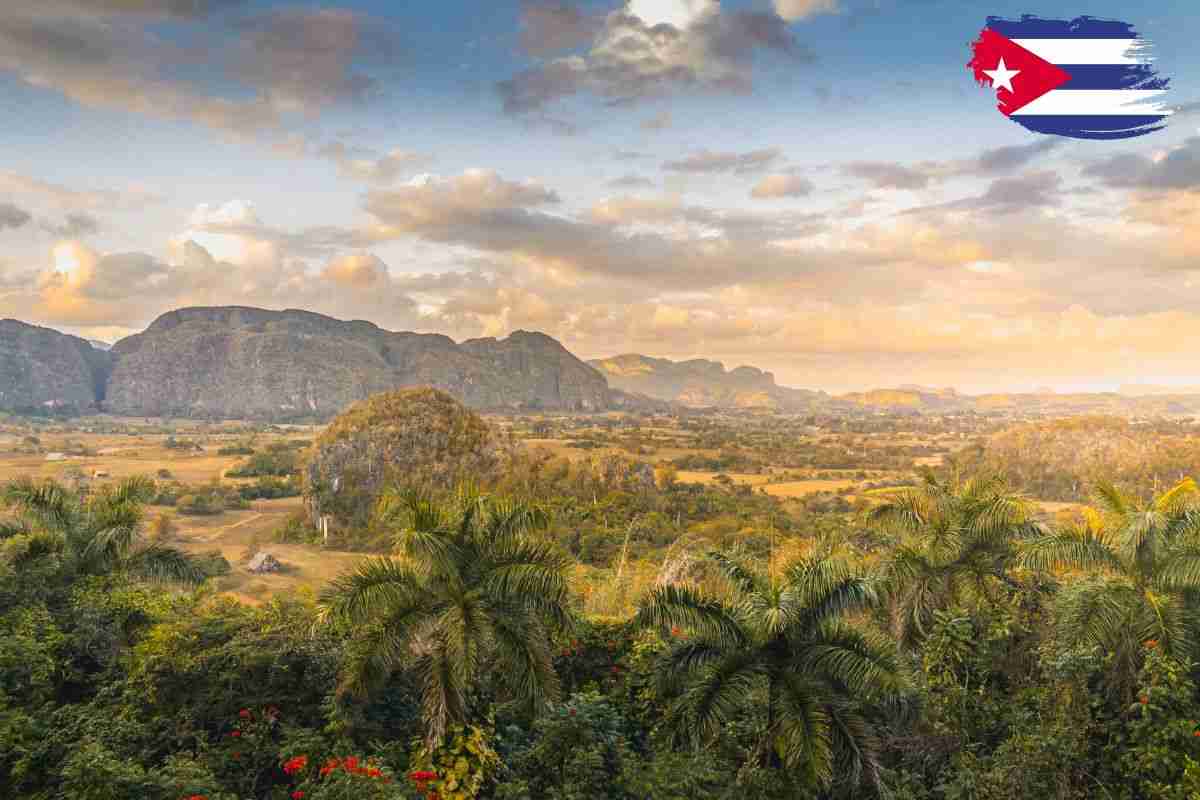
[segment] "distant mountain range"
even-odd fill
[[[397,387],[428,385],[447,391],[476,409],[599,412],[614,410],[718,409],[796,413],[947,413],[1052,414],[1105,413],[1123,415],[1200,414],[1200,391],[1176,392],[1167,387],[1148,387],[1140,397],[1119,393],[1038,393],[966,395],[951,389],[911,385],[838,395],[779,386],[771,373],[747,365],[728,370],[719,362],[702,359],[677,361],[630,353],[585,363],[549,335],[519,330],[502,339],[482,338],[457,343],[442,335],[386,331],[366,321],[344,321],[301,310],[275,311],[235,306],[179,309],[159,316],[147,329],[110,346],[14,320],[0,320],[0,410],[24,412],[109,412],[124,415],[277,420],[329,417],[356,400]]]
[[[715,407],[788,411],[793,412],[811,410],[827,403],[831,398],[825,393],[778,386],[772,374],[750,366],[743,366],[727,371],[722,363],[703,359],[675,361],[636,354],[625,354],[587,362],[605,376],[611,387],[692,408]]]
[[[0,409],[26,411],[54,409],[84,412],[101,410],[124,415],[276,419],[331,416],[353,402],[389,388],[426,385],[446,390],[475,408],[592,411],[664,405],[610,389],[604,377],[545,334],[517,330],[505,339],[481,338],[458,343],[442,335],[389,332],[365,321],[344,321],[301,310],[272,311],[246,307],[182,308],[160,316],[143,332],[120,340],[106,353],[73,336],[7,319],[0,328],[0,388]]]

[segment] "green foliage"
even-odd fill
[[[357,570],[334,581],[322,597],[323,614],[328,620],[354,628],[354,648],[345,673],[345,691],[363,697],[399,667],[411,668],[421,677],[423,711],[431,744],[440,741],[450,727],[481,719],[472,697],[485,664],[495,664],[511,697],[533,711],[559,695],[559,682],[552,665],[550,634],[568,625],[566,561],[553,545],[537,535],[548,524],[544,511],[533,505],[464,493],[446,507],[411,491],[385,494],[378,514],[396,529],[397,557],[366,559]]]
[[[256,452],[234,468],[227,471],[226,476],[243,478],[252,477],[286,477],[298,472],[300,460],[295,451],[290,449],[272,449],[265,452]]]
[[[1122,770],[1141,797],[1157,800],[1192,800],[1200,795],[1200,771],[1197,767],[1200,756],[1200,705],[1197,701],[1195,684],[1191,677],[1191,663],[1170,657],[1158,642],[1149,642],[1144,666],[1139,676],[1138,697],[1129,709],[1128,740],[1121,749],[1120,758]]]
[[[500,765],[500,759],[492,744],[493,735],[489,727],[455,725],[448,729],[442,741],[432,746],[428,743],[414,742],[416,753],[412,765],[414,773],[427,772],[436,777],[414,782],[426,787],[426,796],[450,800],[473,800],[481,795],[485,787],[493,780]]]
[[[739,557],[715,552],[710,556],[732,589],[729,601],[706,596],[687,586],[667,585],[652,592],[637,614],[637,622],[675,640],[660,659],[658,670],[660,693],[672,700],[667,719],[679,738],[711,743],[751,707],[764,711],[757,734],[756,755],[763,766],[783,765],[796,791],[819,791],[839,784],[852,790],[880,785],[879,739],[871,718],[876,708],[898,702],[904,681],[885,638],[848,624],[848,617],[870,609],[878,603],[877,587],[829,545],[766,574],[754,570]]]

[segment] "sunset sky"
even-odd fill
[[[1200,385],[1200,25],[1196,0],[1145,3],[928,0],[496,0],[269,2],[247,0],[4,0],[0,40],[0,315],[110,341],[135,331],[174,306],[227,304],[303,308],[395,329],[442,332],[458,338],[544,330],[583,358],[634,352],[669,358],[705,357],[770,369],[783,384],[839,391],[914,383],[970,390],[1105,389],[1131,383]],[[987,15],[1086,15],[1128,19],[1152,42],[1176,112],[1167,130],[1121,143],[1067,140],[1030,133],[999,115],[993,91],[976,85],[964,64]]]

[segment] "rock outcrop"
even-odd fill
[[[505,339],[478,339],[459,344],[442,335],[390,332],[364,321],[344,321],[300,310],[273,311],[244,307],[182,308],[157,318],[146,331],[117,342],[111,349],[116,361],[108,386],[106,408],[113,413],[137,415],[277,419],[331,416],[352,403],[383,391],[410,386],[430,386],[444,390],[474,408],[551,409],[593,411],[611,407],[606,379],[547,335],[517,331]]]
[[[750,366],[741,366],[729,371],[720,362],[702,359],[696,359],[678,362],[635,354],[626,354],[588,362],[604,375],[612,387],[693,408],[717,407],[798,411],[807,410],[828,396],[821,393],[778,386],[772,374]]]
[[[444,392],[424,387],[382,393],[356,403],[332,420],[313,445],[304,468],[304,493],[311,521],[324,531],[329,520],[337,527],[365,525],[382,491],[389,486],[447,489],[465,481],[484,481],[504,462],[507,452],[501,437],[486,421]]]
[[[95,411],[104,398],[105,387],[111,365],[111,356],[107,353],[93,348],[87,341],[52,330],[9,319],[0,320],[0,410],[34,413],[60,412],[69,413],[83,413]]]

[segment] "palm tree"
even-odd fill
[[[763,763],[783,766],[807,790],[831,788],[839,778],[851,789],[879,785],[878,741],[866,714],[866,706],[896,702],[903,683],[894,659],[894,646],[885,637],[851,625],[847,617],[873,607],[878,599],[874,583],[825,547],[767,574],[754,571],[738,556],[711,552],[709,557],[730,587],[727,600],[706,595],[690,585],[667,585],[654,589],[640,607],[635,622],[661,631],[672,643],[657,666],[660,692],[671,701],[667,718],[678,736],[703,741],[715,740],[726,723],[743,714],[748,704],[757,704],[764,719],[756,750]]]
[[[1091,573],[1062,592],[1059,620],[1064,641],[1098,648],[1110,658],[1106,680],[1112,693],[1131,698],[1147,641],[1174,656],[1197,656],[1196,600],[1200,595],[1200,490],[1190,477],[1147,501],[1140,501],[1107,482],[1096,487],[1097,508],[1086,508],[1081,522],[1046,534],[1027,543],[1019,563],[1036,571],[1079,570]]]
[[[1043,529],[1034,520],[1034,507],[1026,498],[1009,490],[1001,478],[990,476],[964,479],[956,473],[944,480],[927,470],[918,486],[880,492],[884,500],[870,511],[868,516],[901,536],[883,568],[891,593],[892,623],[895,635],[904,647],[913,648],[925,637],[937,611],[980,600],[995,601],[999,589],[1011,583],[1006,571],[1018,539],[1036,535]]]
[[[560,686],[552,664],[551,633],[568,625],[567,559],[552,543],[536,535],[549,525],[544,510],[526,503],[463,492],[453,503],[440,504],[425,495],[392,491],[381,498],[380,517],[387,524],[398,526],[396,556],[367,559],[355,570],[333,581],[321,598],[324,618],[355,627],[354,651],[343,678],[343,690],[361,696],[398,667],[411,667],[422,687],[422,709],[430,742],[441,741],[449,726],[473,719],[468,697],[487,675],[493,675],[532,712],[560,696]]]
[[[119,573],[142,579],[196,583],[204,580],[205,574],[188,555],[177,549],[148,541],[143,537],[144,504],[153,494],[154,482],[145,477],[132,477],[113,485],[106,485],[86,495],[51,480],[39,482],[26,478],[9,482],[0,493],[0,506],[8,510],[12,518],[0,522],[0,540],[23,536],[27,542],[20,560],[28,561],[41,555],[56,554],[63,558],[67,567],[77,573],[97,575]]]

